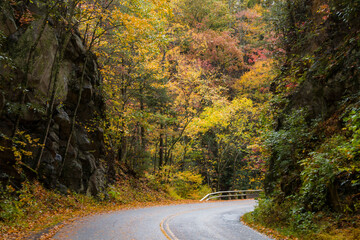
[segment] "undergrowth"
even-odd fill
[[[313,240],[317,239],[322,240],[358,240],[360,235],[360,215],[354,214],[348,214],[329,212],[319,212],[315,213],[297,208],[295,203],[291,201],[287,201],[281,204],[277,203],[271,199],[267,198],[263,198],[259,200],[259,204],[254,211],[246,214],[242,218],[243,222],[275,239],[296,239]]]

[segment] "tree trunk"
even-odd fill
[[[336,184],[332,182],[328,184],[329,197],[330,203],[332,207],[336,212],[340,212],[341,210],[341,206],[339,197]]]
[[[163,132],[164,126],[163,124],[160,124],[160,131],[159,148],[159,170],[161,170],[163,166],[164,162],[164,136]]]
[[[29,83],[28,75],[29,75],[31,63],[33,60],[35,51],[39,43],[45,29],[48,22],[48,18],[51,10],[57,5],[59,1],[56,1],[53,6],[49,7],[46,12],[46,14],[41,24],[39,33],[35,41],[31,47],[30,48],[26,63],[25,68],[24,78],[22,82],[22,92],[20,100],[19,111],[16,116],[15,125],[12,134],[13,138],[18,130],[21,117],[21,108],[25,103],[26,96],[27,90]]]
[[[85,76],[86,69],[89,58],[89,54],[93,46],[94,42],[96,38],[96,31],[99,25],[101,24],[102,18],[100,17],[93,31],[90,44],[89,43],[88,49],[85,54],[85,59],[83,67],[80,81],[79,92],[76,106],[71,121],[71,128],[69,138],[68,138],[64,154],[63,161],[60,168],[58,177],[59,176],[60,177],[67,158],[68,151],[72,137],[75,126],[77,113],[80,105],[83,91],[84,80]]]
[[[49,107],[47,113],[47,119],[48,119],[45,130],[42,140],[42,145],[38,154],[37,159],[36,172],[39,169],[41,160],[45,147],[46,142],[48,135],[54,110],[54,105],[55,99],[59,73],[61,64],[63,60],[65,51],[70,40],[72,34],[71,30],[72,30],[74,26],[72,26],[67,29],[66,30],[66,34],[64,38],[63,42],[60,47],[60,52],[57,58],[55,56],[54,63],[55,63],[53,80],[53,85],[51,97],[49,104]],[[67,22],[70,24],[74,15],[75,10],[76,6],[76,1],[74,1],[70,3],[70,13],[68,17]]]

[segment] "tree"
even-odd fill
[[[180,1],[176,1],[176,5],[177,15],[183,20],[184,24],[188,24],[191,28],[196,29],[201,29],[205,30],[209,29],[216,30],[225,30],[230,27],[230,23],[234,20],[225,1],[219,0],[207,0],[203,1],[199,0],[184,0]]]

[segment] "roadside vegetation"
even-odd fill
[[[360,231],[358,226],[359,226],[360,219],[358,215],[342,213],[337,213],[325,211],[316,213],[310,212],[304,212],[293,210],[289,213],[289,209],[293,209],[299,203],[285,203],[290,205],[285,207],[284,204],[278,204],[268,199],[264,198],[259,200],[259,205],[254,212],[248,213],[242,217],[242,221],[247,225],[275,239],[299,239],[310,240],[314,239],[323,240],[355,240],[359,238]]]

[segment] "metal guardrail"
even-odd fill
[[[220,198],[237,199],[241,199],[254,198],[259,196],[259,193],[263,191],[264,190],[238,190],[234,191],[221,191],[207,194],[207,195],[203,197],[200,201],[207,201],[211,199]]]

